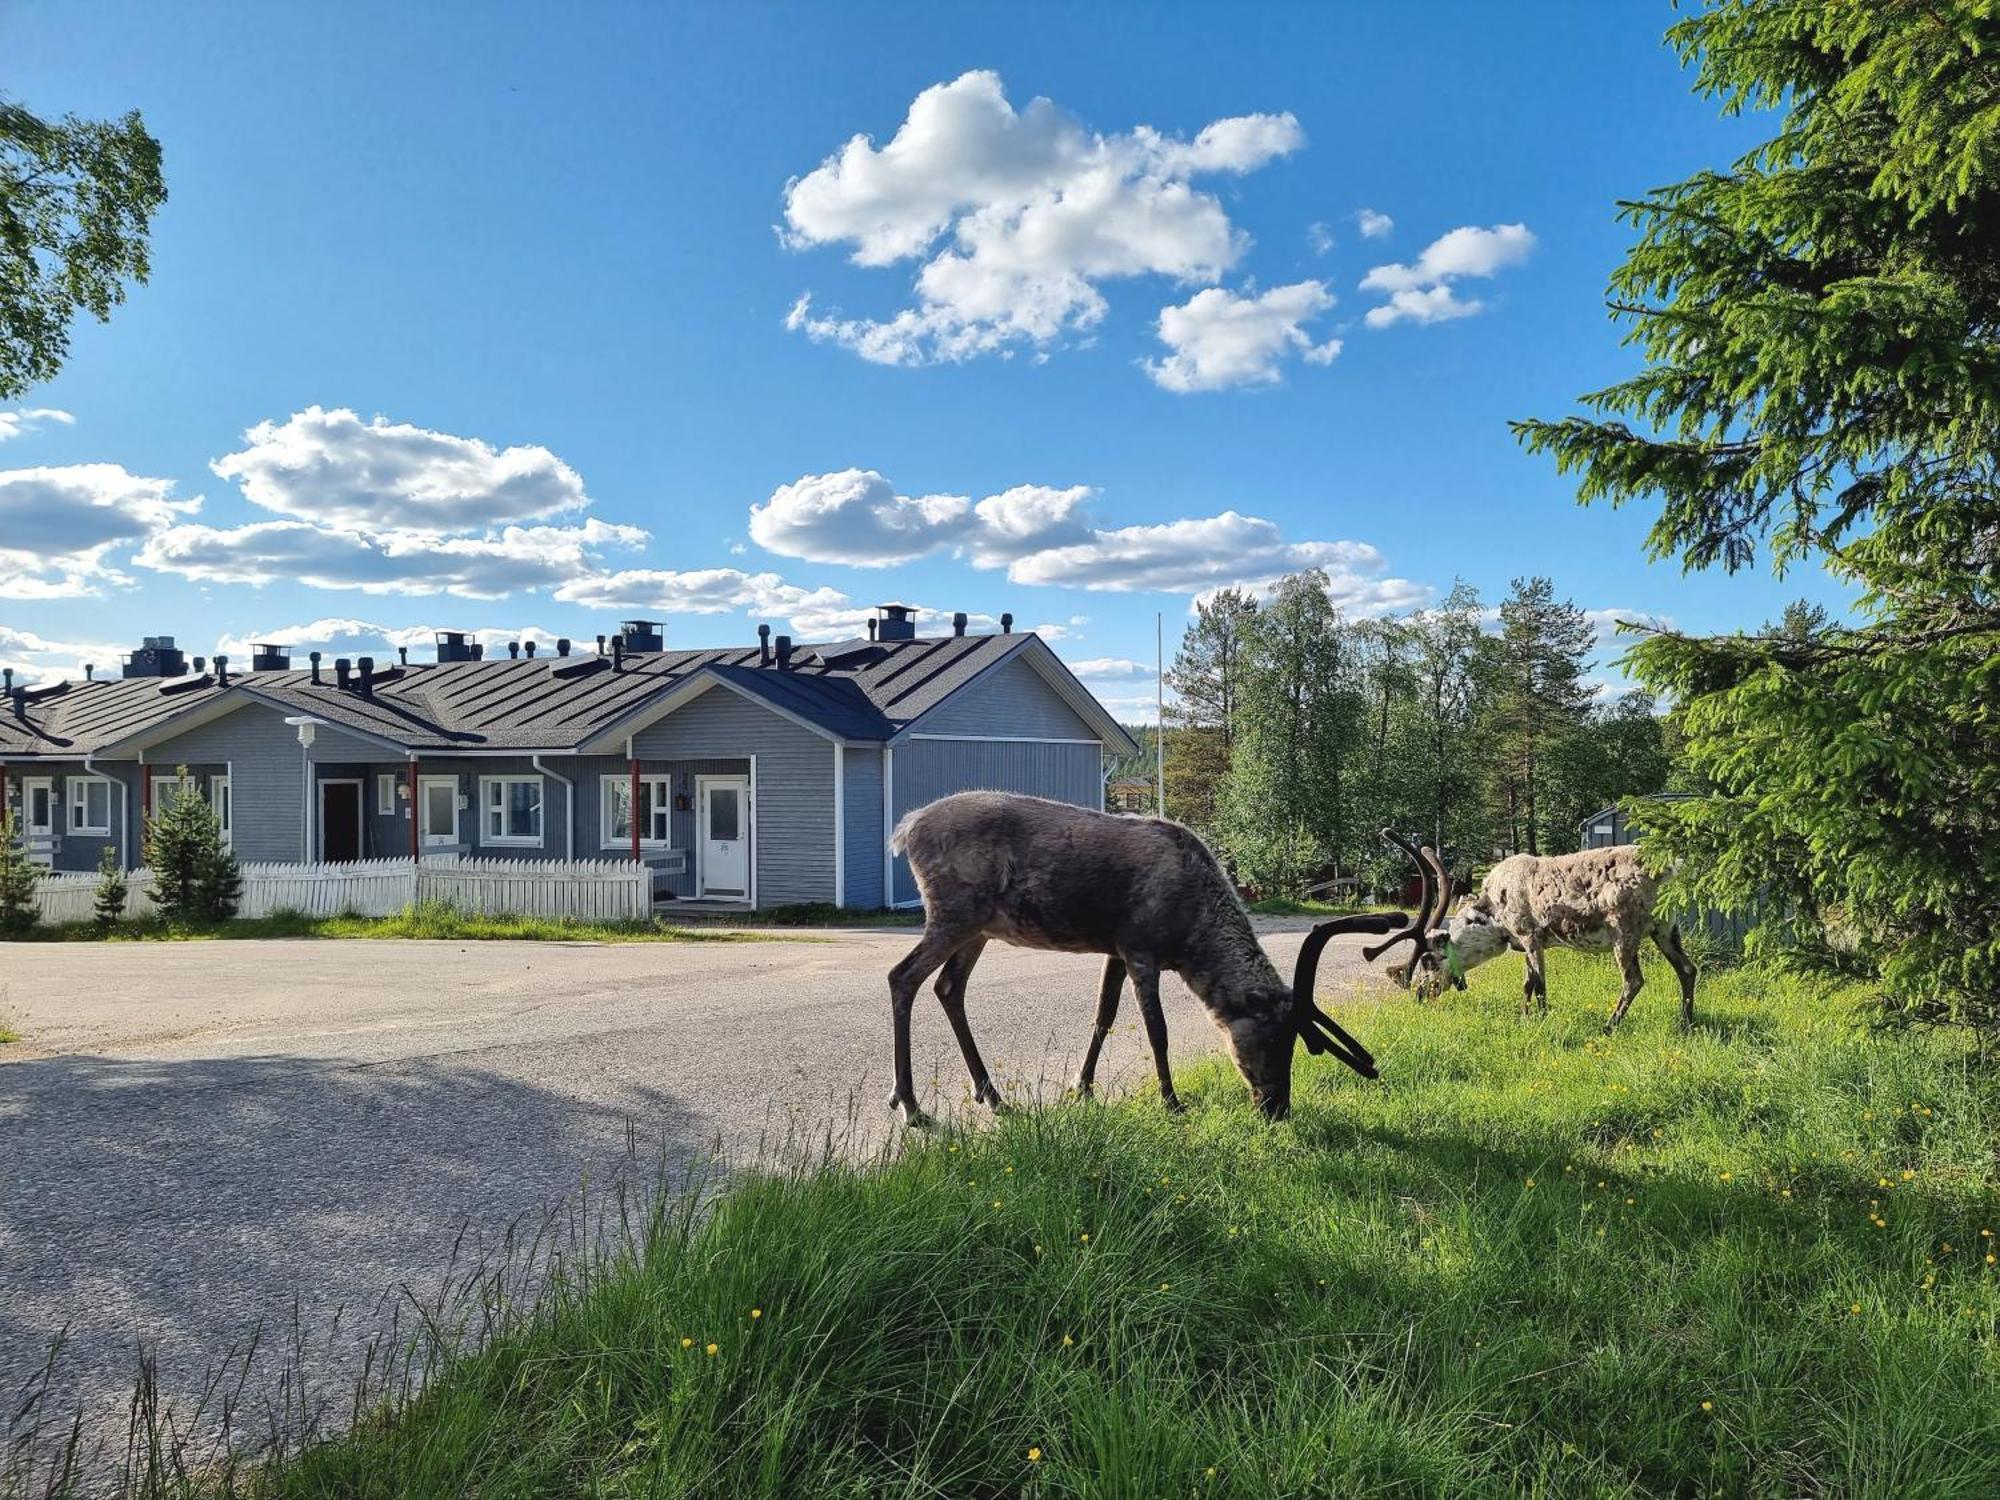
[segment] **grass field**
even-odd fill
[[[1167,1119],[1150,1090],[1111,1106],[1065,1105],[910,1143],[885,1163],[813,1165],[737,1182],[703,1213],[661,1209],[623,1251],[575,1260],[481,1352],[444,1367],[420,1398],[281,1463],[206,1478],[199,1492],[273,1495],[825,1497],[1521,1495],[2000,1495],[2000,1281],[1994,1137],[2000,1094],[1950,1037],[1876,1038],[1864,1031],[1860,995],[1738,970],[1707,977],[1695,1033],[1673,1032],[1670,975],[1658,969],[1624,1032],[1599,1033],[1616,985],[1609,963],[1560,955],[1551,964],[1552,1018],[1517,1019],[1518,962],[1481,969],[1471,992],[1428,1007],[1401,996],[1343,1013],[1385,1066],[1380,1084],[1311,1064],[1291,1123],[1266,1126],[1219,1063],[1189,1071],[1189,1116]]]

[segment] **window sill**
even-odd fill
[[[109,827],[72,827],[67,830],[69,836],[86,837],[109,837],[112,831]]]
[[[642,853],[669,853],[675,851],[675,847],[667,842],[641,840],[639,847]],[[600,849],[605,852],[620,852],[629,854],[632,847],[629,839],[601,842]]]
[[[538,837],[497,837],[487,836],[480,841],[480,847],[523,848],[543,848],[544,840]]]

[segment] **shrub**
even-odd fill
[[[155,876],[155,898],[163,919],[172,926],[225,921],[234,915],[240,895],[241,877],[237,862],[226,846],[216,814],[199,792],[188,790],[154,811],[147,828],[146,859]],[[183,766],[176,772],[184,788],[193,786]]]
[[[34,898],[35,887],[42,875],[41,867],[30,858],[14,818],[0,811],[0,938],[16,938],[24,935],[36,925],[39,919],[39,910]]]
[[[101,929],[108,929],[124,918],[128,892],[128,884],[116,847],[107,843],[101,853],[98,868],[99,881],[94,900],[94,922]]]

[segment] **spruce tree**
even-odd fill
[[[98,883],[94,898],[93,916],[95,924],[101,929],[108,930],[124,918],[129,888],[116,847],[108,842],[101,851],[98,868]]]
[[[2000,1036],[2000,592],[2000,46],[2000,11],[1990,4],[1719,0],[1672,27],[1668,38],[1724,113],[1772,112],[1774,134],[1726,169],[1706,170],[1622,206],[1638,237],[1612,282],[1610,302],[1646,364],[1633,378],[1584,398],[1591,414],[1517,424],[1524,441],[1579,477],[1581,499],[1649,507],[1651,553],[1697,568],[1822,567],[1861,596],[1852,618],[1828,622],[1799,611],[1777,631],[1715,636],[1658,632],[1629,653],[1633,671],[1674,703],[1697,797],[1649,811],[1649,835],[1682,895],[1716,907],[1778,906],[1792,915],[1752,935],[1810,955],[1837,931],[1845,961],[1866,963],[1905,1015],[1970,1023]]]
[[[234,915],[240,892],[240,872],[235,859],[226,847],[217,816],[205,799],[193,790],[184,766],[176,772],[183,791],[156,807],[146,830],[147,865],[153,871],[155,900],[163,918],[174,927],[223,921]]]
[[[1591,696],[1583,675],[1595,635],[1582,610],[1569,601],[1556,599],[1551,579],[1515,578],[1510,596],[1502,603],[1497,695],[1492,718],[1497,756],[1494,766],[1496,795],[1504,805],[1511,850],[1532,853],[1567,847],[1549,783],[1587,716]]]
[[[1165,681],[1176,697],[1167,707],[1167,801],[1174,817],[1204,831],[1216,828],[1218,791],[1229,769],[1242,688],[1243,656],[1247,629],[1258,611],[1255,598],[1243,590],[1223,589],[1198,604]]]
[[[30,858],[23,838],[12,816],[0,809],[0,938],[15,939],[27,934],[39,922],[39,909],[35,899],[35,888],[43,873],[42,867]]]

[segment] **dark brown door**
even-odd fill
[[[361,859],[360,834],[361,786],[350,782],[327,782],[321,784],[321,859],[327,862],[348,862]]]

